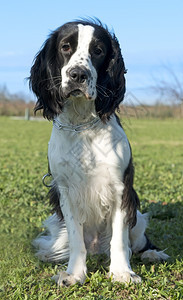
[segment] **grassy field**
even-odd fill
[[[88,278],[83,286],[76,285],[69,288],[58,288],[50,277],[57,272],[58,266],[40,262],[34,255],[34,250],[31,245],[31,241],[40,231],[41,222],[51,213],[46,196],[48,190],[42,185],[41,178],[47,171],[47,144],[50,135],[52,124],[45,121],[41,122],[35,121],[29,122],[4,118],[0,118],[0,239],[0,299],[116,299],[183,299],[183,165],[183,120],[148,120],[124,119],[123,124],[131,143],[136,171],[135,176],[135,187],[141,199],[141,211],[150,211],[150,222],[148,230],[148,234],[153,242],[166,251],[171,257],[167,263],[150,264],[141,262],[138,257],[132,257],[132,269],[142,277],[142,284],[125,286],[118,283],[113,283],[107,277],[107,267],[103,256],[88,257],[87,263],[88,267]]]

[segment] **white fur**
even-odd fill
[[[132,271],[130,266],[129,259],[131,253],[129,247],[129,229],[127,224],[125,224],[124,219],[125,221],[126,212],[125,211],[121,211],[120,206],[121,205],[115,205],[117,206],[113,214],[112,223],[112,228],[111,249],[111,255],[110,274],[113,275],[113,279],[116,281],[123,281],[121,282],[132,281],[139,282],[141,281],[139,276],[138,276]]]
[[[38,255],[42,260],[55,261],[62,260],[69,257],[69,262],[67,272],[70,279],[70,274],[74,275],[72,280],[83,282],[85,278],[86,270],[86,250],[93,253],[110,252],[111,258],[110,274],[118,281],[132,281],[139,282],[140,280],[131,269],[129,259],[130,255],[128,226],[125,223],[125,217],[126,213],[120,209],[122,193],[124,188],[122,182],[124,172],[128,165],[130,158],[130,147],[126,136],[123,130],[117,122],[114,115],[107,124],[97,123],[97,127],[80,133],[76,133],[65,131],[60,131],[54,127],[52,133],[50,141],[48,154],[51,172],[60,192],[60,204],[66,224],[68,235],[63,220],[60,225],[56,215],[49,219],[47,225],[51,236],[48,240],[44,235],[35,242],[39,248]],[[131,235],[132,249],[136,241],[136,236],[144,234],[146,222],[139,211],[137,226]],[[61,285],[66,275],[62,273],[54,279]],[[65,113],[58,118],[61,121],[65,120],[68,109],[66,103]],[[69,103],[69,111],[72,116],[75,110],[74,106]],[[70,249],[68,252],[68,236]],[[45,248],[49,249],[46,254]]]
[[[142,253],[144,254],[141,255],[141,259],[144,260],[146,259],[150,261],[150,262],[157,261],[164,261],[168,259],[169,257],[164,251],[166,250],[161,251],[153,250],[148,250]]]
[[[138,210],[137,212],[137,222],[135,227],[131,230],[130,229],[131,250],[132,248],[133,253],[137,253],[141,250],[143,249],[146,244],[146,238],[144,234],[148,223],[148,215],[147,213],[142,215]]]
[[[78,43],[77,48],[75,52],[71,57],[67,65],[64,66],[61,71],[62,79],[62,87],[63,91],[67,86],[69,81],[69,77],[67,73],[67,70],[72,67],[79,66],[77,65],[82,66],[91,71],[91,77],[90,82],[87,82],[87,87],[85,86],[85,96],[91,100],[96,98],[97,91],[96,90],[97,73],[91,61],[91,57],[89,53],[89,46],[93,36],[94,31],[94,27],[88,25],[86,26],[79,24],[78,27]]]
[[[106,124],[100,122],[91,129],[79,133],[75,133],[66,131],[60,131],[54,126],[49,144],[48,155],[51,172],[60,192],[60,204],[65,220],[69,238],[70,255],[67,274],[73,274],[76,281],[83,282],[86,274],[86,250],[83,231],[87,237],[86,230],[92,232],[92,228],[96,228],[96,232],[104,231],[104,223],[107,223],[106,229],[112,227],[114,237],[111,241],[111,256],[112,260],[111,267],[111,273],[115,278],[119,280],[119,275],[122,271],[131,273],[128,251],[128,226],[124,225],[125,221],[125,213],[119,209],[121,203],[121,199],[124,186],[122,180],[131,156],[129,143],[123,130],[117,123],[115,116]],[[69,115],[75,112],[74,105],[66,104],[65,112],[59,116],[59,121],[65,121],[68,109],[66,105],[69,105]],[[124,234],[123,239],[119,238],[120,242],[118,253],[122,260],[120,264],[115,252],[115,247],[117,236],[121,236],[121,230]],[[111,237],[107,232],[103,235],[108,237],[108,243]],[[87,115],[93,117],[93,109]],[[121,281],[126,280],[126,277],[121,276]],[[121,224],[118,229],[118,219]],[[74,102],[75,108],[80,109],[75,106],[78,104]],[[61,278],[66,275],[60,274]]]
[[[68,261],[69,257],[69,244],[67,231],[66,226],[64,220],[60,221],[56,213],[55,213],[45,221],[43,225],[47,231],[44,232],[34,240],[33,244],[37,249],[37,256],[40,260],[45,261],[55,262]],[[112,234],[110,225],[107,227],[105,223],[105,228],[101,226],[100,234],[97,232],[97,228],[93,226],[90,230],[87,226],[85,226],[84,235],[85,244],[88,252],[93,254],[100,253],[105,253],[109,255],[109,246]],[[131,249],[135,254],[144,247],[146,243],[144,235],[148,222],[148,214],[142,214],[137,210],[137,223],[134,228],[129,231],[129,259],[131,255]],[[164,251],[151,250],[147,250],[140,255],[142,260],[146,259],[150,261],[156,261],[167,260],[169,256]],[[118,235],[121,236],[121,233]]]
[[[39,259],[43,261],[48,261],[57,262],[61,261],[68,260],[69,254],[69,246],[67,229],[66,228],[65,221],[60,221],[57,216],[55,212],[54,214],[47,219],[43,224],[44,228],[46,228],[46,232],[43,232],[45,233],[39,235],[33,242],[33,246],[35,246],[38,250],[36,254]]]

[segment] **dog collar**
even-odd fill
[[[61,122],[56,118],[53,119],[53,125],[56,129],[61,130],[73,132],[80,132],[93,128],[93,126],[97,124],[100,120],[100,119],[101,118],[97,117],[92,120],[92,121],[76,125],[65,124]]]

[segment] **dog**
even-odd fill
[[[30,74],[30,87],[37,97],[35,112],[42,109],[44,117],[53,121],[53,128],[48,148],[49,171],[53,179],[49,193],[51,202],[54,206],[55,213],[47,219],[44,224],[48,232],[35,239],[34,244],[37,248],[37,256],[43,261],[59,261],[68,260],[67,270],[54,276],[55,281],[61,286],[68,286],[77,283],[84,283],[87,274],[86,261],[86,253],[106,253],[110,258],[110,264],[109,275],[116,281],[127,283],[132,282],[140,282],[141,278],[132,271],[130,264],[131,253],[141,253],[141,258],[147,258],[151,260],[165,260],[169,257],[163,251],[159,251],[149,240],[145,232],[148,216],[139,212],[139,199],[133,187],[134,172],[131,147],[118,117],[115,112],[124,98],[125,90],[125,75],[126,71],[118,40],[99,20],[80,20],[67,23],[52,32],[35,58]]]

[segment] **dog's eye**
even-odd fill
[[[67,53],[68,52],[71,50],[70,44],[68,42],[67,44],[63,44],[61,48],[63,52]]]
[[[99,47],[95,47],[94,49],[94,53],[96,56],[100,56],[103,52],[103,50]]]

